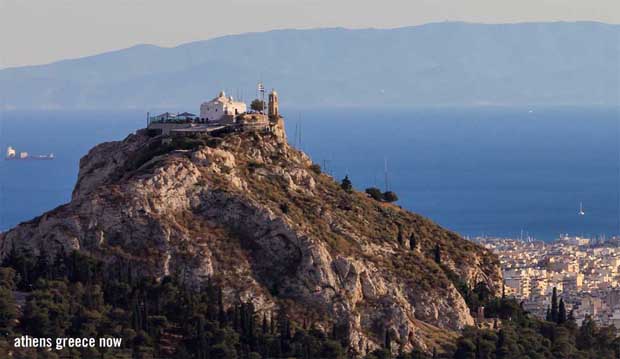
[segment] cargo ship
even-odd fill
[[[17,152],[13,147],[9,146],[6,152],[5,160],[53,160],[55,157],[53,153],[46,155],[31,155],[27,152]]]

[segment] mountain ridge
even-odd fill
[[[145,44],[101,54],[43,65],[0,70],[0,89],[4,94],[4,108],[145,108],[195,107],[210,94],[224,89],[244,91],[245,100],[251,99],[257,81],[262,78],[268,86],[275,86],[289,94],[289,104],[328,105],[379,103],[389,105],[474,104],[617,104],[619,93],[618,74],[620,25],[591,22],[567,22],[500,24],[478,24],[458,22],[444,22],[391,29],[355,29],[333,28],[304,30],[286,29],[231,35],[168,47]]]

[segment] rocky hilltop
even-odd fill
[[[501,284],[501,276],[497,259],[486,250],[437,225],[425,218],[394,205],[376,201],[359,192],[347,193],[329,176],[320,171],[305,154],[289,146],[281,128],[273,133],[231,133],[209,138],[166,138],[139,131],[122,141],[99,144],[81,159],[78,179],[70,202],[0,235],[0,255],[5,257],[13,247],[30,247],[34,253],[79,250],[106,261],[130,260],[141,274],[159,278],[176,274],[197,287],[208,278],[222,285],[227,302],[251,300],[259,312],[270,312],[283,307],[297,323],[312,323],[328,330],[335,326],[348,335],[352,353],[363,353],[382,344],[387,332],[394,342],[407,349],[416,346],[426,351],[452,340],[457,329],[475,323],[456,282],[473,286],[483,281],[495,293]],[[433,258],[437,245],[441,250],[440,264]]]

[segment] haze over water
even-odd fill
[[[620,112],[618,108],[534,108],[472,107],[466,108],[313,109],[284,108],[289,142],[301,148],[339,180],[347,173],[358,191],[370,186],[384,187],[384,162],[387,158],[389,187],[400,196],[399,204],[466,236],[494,236],[519,237],[522,231],[539,239],[552,240],[562,233],[591,236],[617,234],[619,226],[620,148]],[[3,153],[8,145],[33,154],[55,152],[55,161],[0,161],[0,229],[4,230],[69,201],[77,175],[79,158],[97,143],[124,138],[127,134],[145,125],[145,111],[104,112],[100,111],[65,112],[61,111],[37,112],[10,111],[1,114],[0,145]],[[584,203],[585,216],[577,216],[580,201]],[[302,142],[295,138],[301,121]]]

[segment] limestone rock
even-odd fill
[[[415,345],[428,350],[437,345],[424,333],[431,328],[453,332],[474,322],[463,298],[446,274],[451,271],[471,285],[483,280],[493,292],[500,288],[501,278],[497,258],[484,249],[438,226],[427,219],[390,204],[379,203],[358,192],[346,194],[331,177],[310,171],[311,162],[306,155],[287,145],[284,134],[230,134],[189,150],[163,147],[162,139],[138,132],[122,141],[98,145],[81,159],[78,179],[71,202],[0,234],[0,256],[5,256],[13,246],[30,246],[36,253],[44,247],[48,254],[60,249],[78,249],[103,259],[121,255],[138,263],[142,274],[157,277],[176,275],[189,266],[192,280],[197,286],[208,277],[221,282],[229,302],[252,300],[259,311],[272,311],[280,301],[293,302],[292,318],[313,320],[318,327],[329,328],[334,324],[343,324],[349,327],[351,349],[359,355],[382,344],[385,330],[407,350]],[[418,249],[412,250],[396,241],[399,230],[407,237],[413,233],[418,239]],[[439,267],[432,259],[432,251],[436,243],[441,244],[443,265]]]

